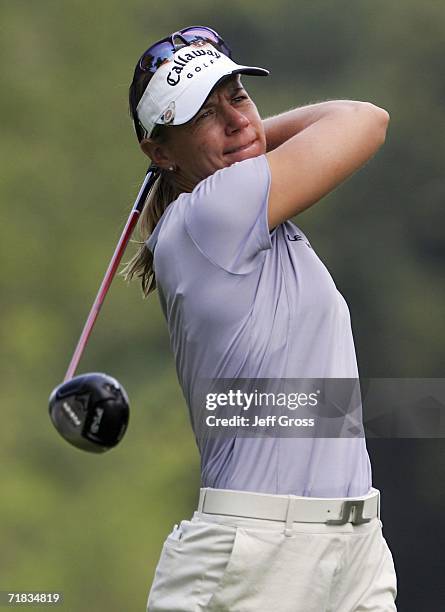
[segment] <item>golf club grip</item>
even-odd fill
[[[100,310],[108,291],[127,245],[132,234],[135,226],[144,207],[147,196],[152,186],[158,175],[156,170],[150,167],[144,180],[123,231],[104,277],[85,324],[64,378],[64,383],[72,379],[88,340]]]

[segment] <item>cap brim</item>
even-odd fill
[[[176,107],[176,113],[174,119],[169,125],[181,125],[188,122],[197,114],[215,87],[228,77],[237,74],[242,74],[256,76],[269,76],[269,71],[259,67],[243,66],[239,66],[232,70],[223,70],[223,72],[214,70],[209,72],[207,78],[200,79],[190,83],[189,87],[187,87],[175,101]]]

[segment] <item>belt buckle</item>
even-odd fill
[[[364,500],[347,500],[342,503],[341,515],[339,519],[331,519],[326,521],[326,524],[331,525],[343,525],[349,522],[354,525],[358,525],[368,523],[372,519],[363,517]]]

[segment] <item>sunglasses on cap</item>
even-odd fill
[[[213,45],[224,54],[231,58],[231,50],[217,32],[205,26],[191,26],[178,31],[153,44],[142,55],[137,64],[136,71],[147,72],[154,74],[164,61],[172,57],[176,51],[185,45],[189,45],[198,42],[207,42]]]

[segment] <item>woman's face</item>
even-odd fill
[[[146,141],[141,146],[156,164],[165,169],[175,166],[175,180],[179,185],[190,191],[196,184],[219,169],[229,166],[236,162],[261,155],[266,152],[266,142],[263,124],[256,107],[243,87],[238,75],[226,80],[214,90],[196,116],[186,124],[169,128],[164,131],[167,135],[166,140],[161,143]]]

